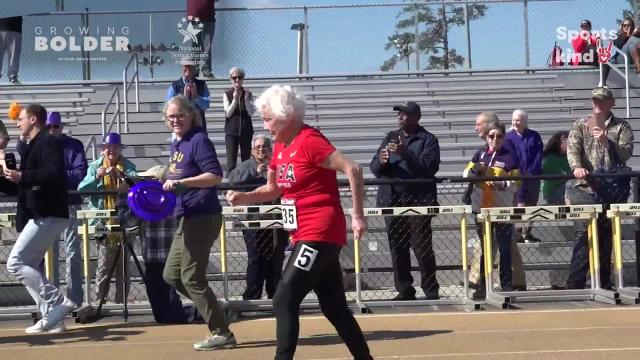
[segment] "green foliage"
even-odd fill
[[[397,53],[387,60],[380,66],[381,71],[388,71],[394,68],[397,64],[410,58],[415,58],[416,44],[415,29],[416,11],[419,29],[417,43],[419,54],[428,55],[428,64],[424,69],[445,69],[454,68],[463,64],[465,59],[462,55],[457,54],[456,50],[449,47],[449,28],[456,26],[465,26],[464,7],[447,4],[438,5],[416,4],[407,4],[396,17],[398,21],[395,26],[396,30],[394,34],[388,37],[388,41],[385,46],[385,50],[398,49]],[[488,9],[486,5],[480,4],[470,4],[468,9],[470,21],[483,17]]]

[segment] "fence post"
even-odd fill
[[[634,233],[636,261],[636,283],[639,288],[640,286],[640,218],[635,219],[635,229]],[[640,178],[636,177],[632,180],[633,192],[633,202],[636,203],[640,202]]]
[[[528,15],[528,0],[524,0],[523,4],[524,8],[524,26],[525,48],[525,65],[526,67],[530,67],[530,56],[529,31],[528,24],[529,26]]]
[[[224,216],[222,216],[222,223],[220,231],[220,253],[221,271],[223,279],[223,296],[225,301],[228,302],[229,300],[229,291],[228,276],[226,260],[226,220]]]

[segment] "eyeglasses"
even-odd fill
[[[47,129],[56,129],[56,130],[60,128],[62,126],[58,125],[51,125],[47,126]]]
[[[257,145],[259,146],[255,146],[254,149],[259,150],[267,150],[271,149],[271,147],[263,145]]]
[[[235,81],[236,80],[242,80],[245,78],[241,76],[231,76],[231,79]]]
[[[487,137],[493,140],[496,139],[494,140],[499,140],[503,138],[503,135],[499,134],[488,134]]]
[[[178,114],[173,114],[167,115],[164,117],[170,121],[174,121],[178,119],[180,120],[184,120],[188,114],[186,113],[176,113]]]

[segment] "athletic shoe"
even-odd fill
[[[415,294],[402,294],[400,293],[391,299],[391,301],[412,301],[416,300],[416,298]]]
[[[44,327],[46,322],[45,318],[38,320],[34,325],[33,325],[25,329],[25,333],[30,334],[42,333],[45,332]]]
[[[531,235],[528,235],[524,237],[524,242],[527,243],[540,243],[541,241],[541,240]]]
[[[20,82],[17,77],[18,76],[13,76],[9,77],[9,80],[10,84],[15,85],[19,85],[20,83]]]
[[[63,320],[65,316],[69,313],[75,308],[75,304],[71,300],[64,298],[63,302],[59,305],[53,307],[49,312],[45,320],[45,324],[44,329],[46,331],[54,327]]]
[[[61,333],[67,331],[67,329],[65,325],[64,320],[62,320],[48,330],[47,332],[53,334]]]
[[[226,349],[235,347],[237,344],[235,337],[233,333],[230,331],[224,334],[220,334],[216,332],[211,333],[201,342],[194,344],[194,349],[200,351],[205,351],[219,349]]]

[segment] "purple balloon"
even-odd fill
[[[162,184],[157,181],[142,181],[132,186],[128,193],[128,197],[127,201],[130,208],[136,216],[144,220],[153,222],[161,220],[173,214],[176,203],[176,197],[174,193],[162,190]]]

